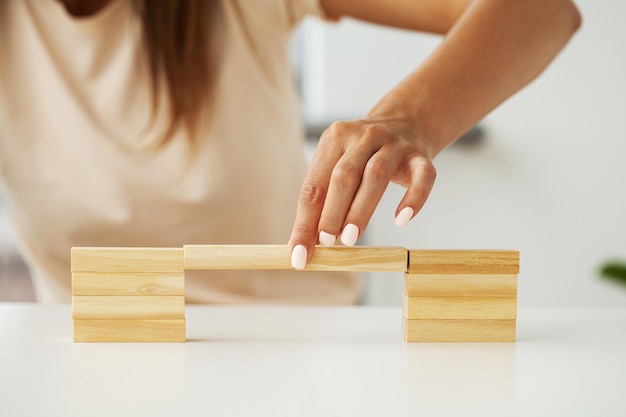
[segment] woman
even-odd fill
[[[398,226],[406,224],[422,207],[436,179],[432,158],[495,107],[537,76],[562,48],[580,25],[580,16],[569,0],[426,0],[383,2],[372,0],[228,0],[132,1],[116,0],[8,0],[0,3],[0,176],[24,255],[30,266],[39,301],[69,301],[69,250],[71,246],[178,246],[197,243],[282,243],[289,237],[293,268],[302,269],[312,256],[316,242],[333,245],[336,239],[353,246],[361,235],[390,180],[408,188],[395,214]],[[303,158],[298,107],[289,70],[288,41],[292,29],[309,13],[334,20],[346,16],[402,28],[447,34],[431,57],[386,95],[363,120],[334,123],[323,135],[308,171]],[[354,275],[257,271],[204,274],[187,278],[187,301],[203,302],[353,303],[358,295],[358,279]]]

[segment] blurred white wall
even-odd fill
[[[521,250],[521,272],[519,276],[519,306],[626,306],[626,289],[600,279],[596,271],[602,262],[613,257],[626,258],[626,47],[625,2],[620,0],[584,0],[577,3],[583,15],[583,27],[563,52],[540,78],[493,113],[481,123],[486,135],[484,143],[474,148],[450,147],[435,160],[439,177],[425,209],[402,231],[393,225],[393,213],[404,191],[400,187],[390,186],[369,228],[366,243],[377,245],[400,245],[412,248],[511,248]],[[303,29],[302,83],[305,115],[311,120],[362,117],[389,88],[418,64],[437,44],[438,38],[345,21],[337,25],[307,21]],[[372,304],[399,304],[401,297],[401,278],[396,274],[372,274],[365,302]]]

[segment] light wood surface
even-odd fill
[[[76,272],[72,274],[72,295],[79,295],[107,296],[146,295],[161,296],[172,295],[185,295],[185,276],[183,272],[161,272],[145,273],[141,272],[125,273]]]
[[[403,319],[403,326],[404,340],[408,342],[514,342],[516,338],[516,320],[419,320]]]
[[[181,319],[185,317],[185,296],[72,296],[72,317],[75,319]]]
[[[496,297],[492,298],[482,297],[420,297],[404,296],[403,303],[405,318],[414,319],[515,319],[517,314],[517,298]]]
[[[100,248],[76,247],[71,249],[71,268],[72,272],[173,272],[184,272],[184,257],[182,248]]]
[[[95,320],[75,319],[73,322],[73,337],[75,342],[184,342],[186,339],[186,326],[185,319],[153,320],[129,319],[131,320],[109,319]]]
[[[441,297],[445,296],[468,297],[517,297],[517,275],[513,274],[405,274],[405,295],[414,296],[428,296]]]
[[[409,268],[408,272],[412,274],[519,274],[519,252],[510,250],[409,250]]]
[[[185,269],[240,269],[292,269],[289,248],[285,245],[184,245]],[[306,270],[327,271],[388,271],[407,272],[407,249],[399,247],[331,247],[317,246],[311,262],[307,265]]]

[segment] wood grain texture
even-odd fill
[[[71,268],[72,272],[184,272],[184,256],[182,248],[106,248],[74,247],[71,251]]]
[[[183,319],[185,316],[185,296],[72,296],[72,317],[75,319]]]
[[[178,295],[185,296],[185,277],[184,272],[166,272],[160,273],[156,272],[150,273],[137,272],[127,273],[76,272],[72,274],[72,295],[129,296],[151,295],[155,296]]]
[[[516,338],[516,320],[411,320],[403,319],[403,334],[405,342],[515,342]]]
[[[413,296],[440,297],[444,296],[469,297],[507,297],[512,298],[517,297],[517,275],[513,274],[405,274],[405,295]]]
[[[184,249],[185,259],[185,269],[276,269],[292,269],[290,251],[286,245],[185,245]],[[311,261],[304,270],[327,271],[391,271],[406,272],[407,266],[407,249],[399,247],[330,247],[318,246]]]
[[[510,250],[409,250],[409,268],[408,272],[412,274],[519,274],[519,252]]]
[[[163,320],[142,320],[138,319],[126,320],[91,320],[75,319],[73,322],[73,338],[74,342],[185,342],[186,338],[186,326],[185,319]]]
[[[403,296],[404,317],[408,319],[515,319],[517,315],[517,298],[496,297],[492,298],[482,297],[421,297]]]

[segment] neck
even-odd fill
[[[73,15],[81,17],[88,16],[95,14],[104,8],[112,0],[59,0],[65,7],[68,12]]]

